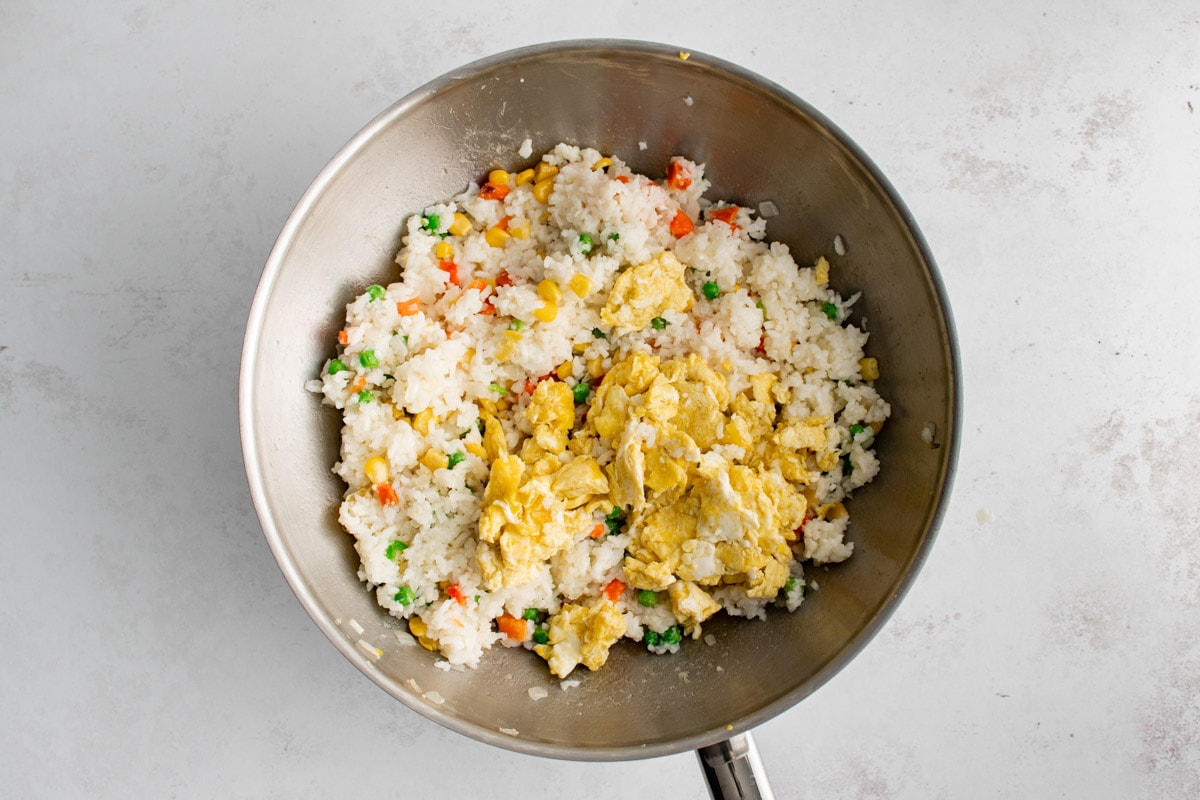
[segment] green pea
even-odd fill
[[[328,375],[333,375],[342,371],[346,371],[348,368],[345,363],[338,359],[332,359],[329,363],[327,370]]]
[[[705,297],[710,300],[714,300],[720,297],[721,293],[720,287],[714,282],[705,282],[702,288],[702,291]]]
[[[394,601],[402,605],[410,605],[415,601],[415,596],[411,589],[402,585],[394,596]]]
[[[591,392],[591,386],[585,382],[576,383],[572,388],[572,392],[575,404],[581,404],[587,401]]]
[[[386,291],[381,285],[371,285],[366,290],[372,300],[375,301],[382,299],[385,295]]]
[[[678,625],[673,625],[665,631],[662,636],[664,644],[676,644],[680,642],[682,637],[682,632]]]
[[[662,317],[656,317],[651,320],[651,324],[654,329],[658,330],[662,330],[666,328],[668,324],[667,320]]]
[[[838,310],[836,305],[830,302],[824,302],[821,307],[822,312],[831,320],[836,320],[838,316]]]
[[[389,543],[385,551],[385,557],[389,560],[395,560],[395,556],[407,549],[408,545],[401,541],[396,540]]]
[[[639,590],[636,595],[638,603],[645,607],[653,607],[657,605],[658,599],[658,593],[651,590]]]
[[[372,349],[365,349],[359,355],[359,364],[365,368],[370,369],[378,366],[380,362]]]

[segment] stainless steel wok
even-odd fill
[[[769,794],[750,768],[757,760],[748,731],[807,696],[841,669],[877,632],[909,586],[928,551],[948,493],[957,448],[960,392],[956,344],[945,294],[922,235],[887,180],[847,136],[791,92],[732,64],[693,51],[685,60],[676,47],[625,41],[576,41],[527,48],[479,61],[426,84],[372,121],[333,158],[301,199],[269,256],[251,311],[245,336],[240,389],[241,434],[250,488],[268,541],[286,578],[313,620],[343,655],[392,696],[431,720],[483,742],[534,755],[587,760],[643,759],[698,748],[714,794]],[[658,657],[623,642],[600,672],[578,674],[579,687],[532,703],[527,688],[553,682],[543,663],[522,650],[493,649],[478,670],[445,672],[434,668],[435,654],[397,642],[397,628],[357,578],[357,557],[335,518],[343,487],[329,469],[338,456],[339,418],[303,388],[328,357],[347,302],[368,285],[397,279],[393,262],[405,216],[460,190],[495,166],[521,164],[517,149],[529,137],[535,156],[561,140],[616,153],[638,171],[661,176],[669,155],[680,154],[707,164],[712,196],[751,206],[770,200],[779,210],[767,225],[770,238],[787,242],[801,264],[826,254],[835,261],[833,284],[842,294],[863,290],[854,318],[867,317],[871,352],[882,366],[878,388],[892,404],[893,416],[876,443],[883,473],[852,500],[854,558],[819,574],[820,588],[795,614],[773,613],[765,623],[717,619],[704,626],[718,638],[716,646],[685,646],[677,656]],[[845,244],[845,256],[833,255],[836,236]]]

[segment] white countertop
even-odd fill
[[[801,4],[740,22],[729,2],[516,5],[465,0],[452,4],[213,2],[6,4],[0,10],[0,774],[6,797],[531,797],[699,797],[705,792],[693,755],[617,764],[550,761],[497,750],[438,727],[389,698],[343,659],[310,622],[274,564],[248,496],[237,433],[236,380],[244,322],[262,266],[284,219],[319,168],[356,130],[406,92],[462,63],[517,46],[556,39],[606,36],[662,40],[734,61],[792,89],[834,120],[874,158],[910,206],[937,257],[958,324],[965,380],[965,426],[955,491],[930,560],[895,617],[857,659],[815,694],[755,732],[779,798],[1179,798],[1200,796],[1200,346],[1193,317],[1200,294],[1200,12],[1194,2],[1070,2]]]

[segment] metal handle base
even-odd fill
[[[759,752],[752,736],[748,732],[696,751],[711,797],[715,800],[774,800]]]

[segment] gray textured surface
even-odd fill
[[[410,13],[398,4],[0,4],[0,520],[0,774],[8,796],[332,797],[363,793],[522,797],[531,777],[557,797],[695,796],[704,791],[692,756],[611,765],[545,761],[491,749],[427,723],[376,689],[328,645],[291,596],[259,532],[240,466],[235,384],[242,330],[262,262],[294,202],[329,156],[364,123],[410,89],[463,62],[517,45],[587,35],[669,40],[743,64],[803,95],[854,137],[891,178],[926,232],[951,294],[963,347],[967,417],[957,490],[930,562],[897,616],[857,660],[815,695],[756,733],[780,798],[1193,797],[1200,794],[1200,454],[1200,346],[1191,319],[1200,284],[1200,14],[1190,2],[1161,2],[1152,14],[1115,2],[795,6],[733,31],[728,2],[676,7],[618,3],[556,15],[550,2],[520,12],[466,0]]]

